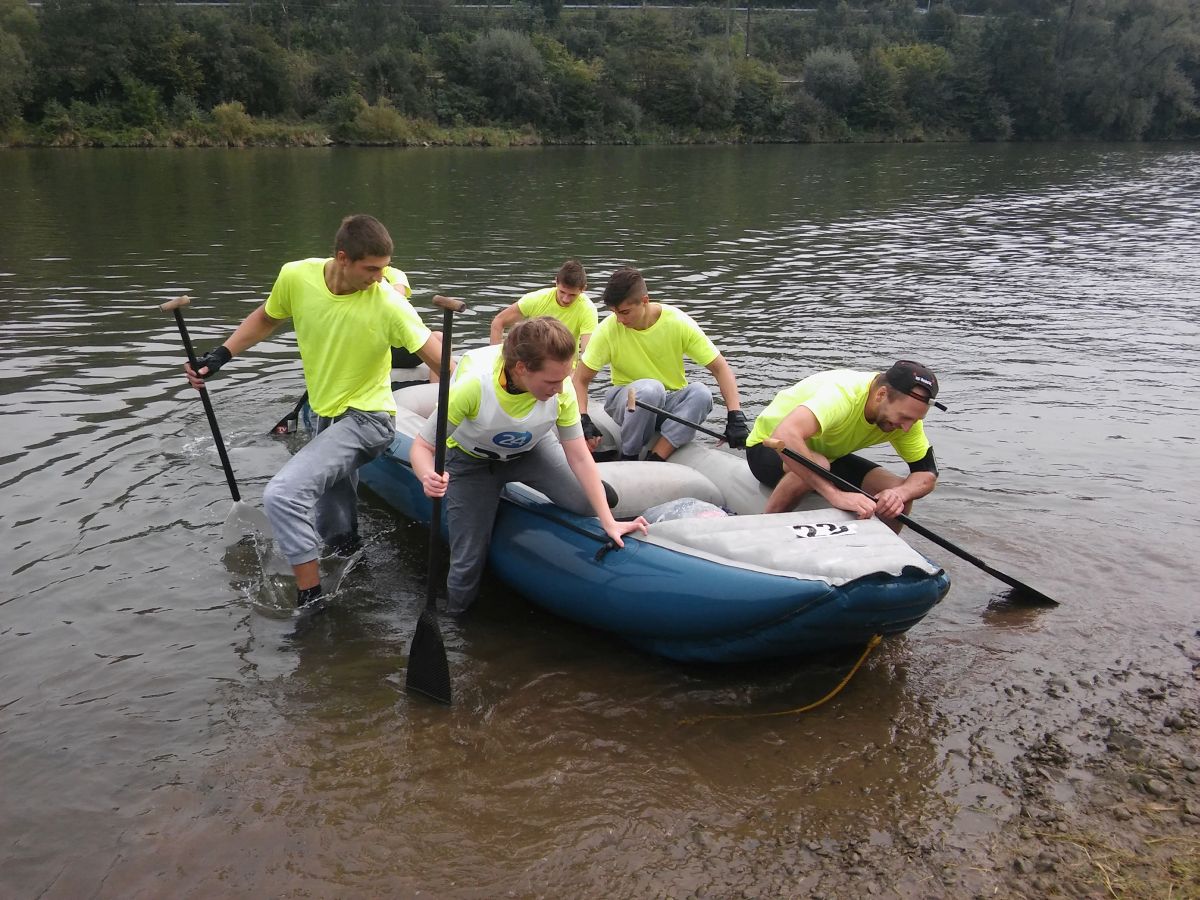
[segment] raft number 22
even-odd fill
[[[799,524],[791,526],[797,538],[807,538],[853,534],[856,530],[854,524],[815,523],[817,524]]]

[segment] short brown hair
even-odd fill
[[[628,299],[634,298],[639,299],[648,295],[644,278],[636,268],[626,266],[619,268],[613,272],[603,292],[602,301],[606,307],[615,308],[619,306]]]
[[[582,263],[576,259],[569,259],[561,265],[556,276],[556,283],[569,288],[585,289],[587,285],[587,277]]]
[[[510,329],[503,344],[504,365],[511,370],[518,362],[523,362],[530,371],[539,371],[547,361],[565,362],[573,359],[576,351],[576,339],[562,322],[552,317],[540,316],[522,320]]]
[[[393,240],[384,225],[371,215],[355,214],[344,217],[335,238],[335,252],[345,252],[351,262],[370,257],[392,257],[394,249]]]

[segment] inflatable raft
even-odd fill
[[[488,562],[492,574],[539,606],[563,618],[616,634],[641,649],[678,661],[729,662],[804,655],[843,647],[863,647],[872,636],[900,634],[918,623],[949,590],[948,575],[876,519],[858,520],[841,510],[815,509],[763,516],[767,491],[753,479],[741,455],[692,443],[674,454],[670,462],[600,462],[617,518],[655,512],[668,516],[650,526],[648,535],[628,536],[624,550],[612,548],[596,519],[573,514],[550,503],[544,495],[517,483],[508,486],[499,505]],[[395,391],[399,408],[395,441],[384,455],[361,470],[362,482],[404,516],[428,524],[431,509],[408,462],[412,439],[436,402],[436,386],[422,384]],[[594,403],[589,411],[611,443],[616,427]],[[669,518],[671,511],[708,513],[694,517]]]

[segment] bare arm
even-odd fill
[[[231,337],[224,342],[224,346],[236,357],[259,342],[268,338],[284,320],[273,318],[265,313],[265,303],[257,308],[243,320]]]
[[[727,411],[740,410],[740,398],[735,375],[732,368],[722,355],[718,354],[716,358],[706,366],[716,379],[725,404]]]
[[[618,547],[624,547],[622,536],[634,531],[647,532],[647,521],[640,516],[630,522],[619,522],[615,520],[609,508],[597,466],[582,437],[561,441],[568,463],[584,491],[597,515],[605,532]]]
[[[588,389],[597,372],[579,361],[572,374],[572,384],[575,390],[580,412],[586,414],[588,407]]]
[[[416,352],[417,356],[427,365],[432,373],[440,373],[442,349],[442,333],[438,331],[431,331],[428,340]],[[456,367],[456,361],[452,358],[450,362],[450,371],[453,372]]]
[[[262,304],[247,316],[223,345],[233,358],[271,335],[283,320],[273,318],[265,313],[265,304]],[[203,379],[193,372],[190,363],[185,363],[185,372],[191,385],[198,388],[204,385]],[[199,373],[208,374],[208,366],[201,366]]]
[[[773,430],[771,437],[782,441],[786,447],[825,469],[830,469],[829,461],[822,455],[811,450],[806,443],[808,439],[820,433],[821,428],[819,421],[807,406],[799,405]],[[856,493],[843,492],[827,479],[811,473],[803,466],[781,453],[781,457],[784,468],[798,477],[836,508],[867,515],[875,511],[875,504],[868,498]]]
[[[505,330],[514,325],[525,317],[519,308],[518,304],[514,302],[494,317],[490,326],[490,344],[497,344],[502,342]]]
[[[437,474],[435,470],[434,447],[418,434],[413,440],[410,450],[410,461],[414,472],[422,484],[426,496],[431,498],[444,496],[446,492],[449,478],[448,473]]]
[[[919,471],[910,473],[902,483],[892,488],[887,488],[876,493],[876,513],[883,518],[890,519],[903,512],[906,505],[929,494],[936,485],[937,478],[933,472]]]

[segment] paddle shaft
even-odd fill
[[[439,370],[439,376],[434,463],[435,472],[440,475],[445,471],[446,442],[448,427],[448,399],[450,383],[451,341],[454,313],[465,308],[465,304],[461,301],[440,296],[434,297],[434,303],[443,309],[442,349]],[[441,539],[442,497],[431,498],[431,510],[429,554],[426,605],[427,609],[436,609],[437,582],[434,575],[438,567]],[[447,301],[450,305],[438,301]]]
[[[411,644],[405,684],[407,690],[425,695],[438,702],[448,705],[452,704],[452,689],[446,651],[437,618],[436,600],[441,540],[442,498],[431,498],[431,507],[426,602],[418,619]],[[443,310],[442,348],[436,417],[434,467],[439,476],[445,468],[453,314],[466,308],[462,301],[438,295],[432,301]]]
[[[205,387],[201,386],[198,390],[210,427],[233,501],[240,502],[241,497],[210,398]],[[173,312],[189,362],[194,372],[196,368],[196,358],[190,337],[180,309],[190,303],[190,297],[183,296],[161,305],[160,309]]]
[[[1026,593],[1037,602],[1044,605],[1059,605],[1056,601],[1041,592],[1006,574],[995,569],[977,557],[915,521],[903,512],[895,519],[927,539],[961,558],[1020,592]],[[830,481],[843,491],[861,494],[871,499],[875,499],[870,493],[785,446],[780,441],[769,439],[763,444],[781,452],[789,458]],[[648,411],[691,427],[705,434],[724,441],[724,435],[636,399],[636,405]]]
[[[1049,605],[1058,605],[1057,601],[1016,579],[992,567],[979,558],[920,524],[904,513],[899,513],[895,519],[930,541],[956,555],[1013,588],[1029,594],[1040,602]],[[800,454],[783,445],[781,441],[770,439],[764,441],[764,445],[781,452],[790,459],[829,480],[843,491],[859,493],[873,500],[873,495]]]
[[[289,432],[289,423],[298,419],[301,410],[308,399],[308,391],[306,389],[291,411],[282,418],[271,430],[268,434],[285,434]]]

